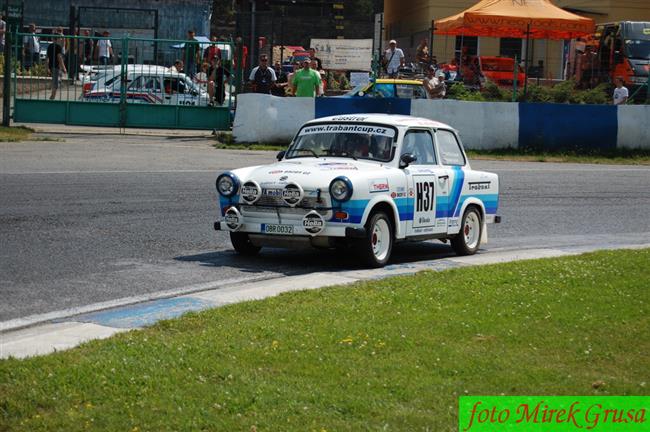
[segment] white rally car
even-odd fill
[[[311,246],[325,248],[352,246],[358,249],[359,256],[371,267],[379,267],[388,263],[394,242],[436,239],[450,242],[455,252],[461,255],[474,254],[487,239],[486,224],[501,222],[497,215],[499,183],[497,174],[471,170],[456,130],[447,125],[423,118],[380,114],[337,115],[316,119],[303,125],[286,151],[278,153],[278,163],[238,169],[219,175],[216,182],[222,218],[214,224],[215,230],[229,230],[233,246],[239,253],[251,255],[258,252],[262,246],[283,247]]]

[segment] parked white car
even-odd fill
[[[132,103],[203,106],[207,106],[209,102],[209,95],[183,73],[173,72],[166,68],[157,71],[159,67],[153,67],[142,71],[127,71],[128,85],[126,91],[126,101]],[[82,101],[120,102],[120,91],[121,81],[119,71],[117,76],[104,82],[105,86],[102,88],[99,80],[94,89],[82,95]]]
[[[233,247],[241,254],[256,254],[262,246],[295,247],[306,245],[322,248],[330,248],[349,245],[357,248],[359,257],[370,267],[380,267],[389,262],[394,242],[436,239],[449,242],[459,255],[474,254],[487,240],[487,224],[501,222],[497,212],[499,196],[499,180],[496,174],[472,170],[457,134],[450,126],[423,118],[380,114],[334,115],[314,120],[303,125],[286,151],[278,153],[278,163],[238,169],[220,174],[216,180],[221,216],[213,228],[229,231]]]

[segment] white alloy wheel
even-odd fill
[[[387,215],[381,211],[371,214],[366,225],[366,234],[365,238],[359,240],[356,245],[359,253],[367,265],[374,268],[383,267],[388,261],[392,252],[393,240],[393,229],[391,221]]]
[[[461,230],[455,237],[451,239],[451,246],[458,255],[473,255],[478,251],[480,244],[483,226],[480,214],[476,207],[469,207],[464,214],[461,223]]]
[[[378,219],[372,228],[371,239],[372,250],[375,257],[378,261],[386,260],[390,247],[391,237],[390,227],[385,219]]]

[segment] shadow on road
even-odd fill
[[[263,248],[257,256],[249,257],[240,255],[232,250],[229,250],[174,257],[175,260],[183,262],[195,262],[202,266],[213,267],[228,267],[235,268],[244,273],[254,274],[258,273],[271,272],[281,273],[288,276],[323,271],[333,272],[365,269],[353,249],[335,250],[304,249],[298,250]],[[435,241],[433,242],[407,243],[395,245],[390,265],[398,265],[430,260],[443,259],[455,255],[450,246]]]

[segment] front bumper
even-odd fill
[[[283,225],[291,225],[294,233],[288,236],[321,237],[359,238],[366,237],[366,229],[362,226],[351,226],[337,223],[336,225],[328,224],[322,231],[315,235],[310,233],[300,224],[295,221],[290,222]],[[214,230],[219,231],[244,232],[245,233],[262,235],[272,237],[279,237],[282,235],[276,234],[269,234],[264,232],[264,223],[258,222],[244,222],[237,230],[233,230],[227,227],[226,223],[222,221],[214,221]]]

